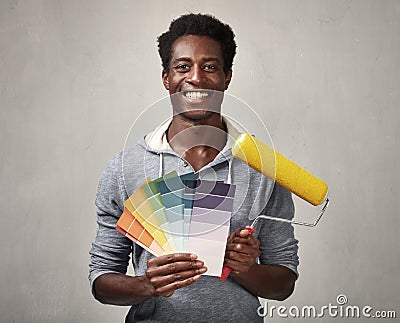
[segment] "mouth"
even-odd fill
[[[209,93],[204,91],[186,91],[185,93],[184,91],[184,96],[189,99],[192,100],[196,100],[205,98],[209,96]]]

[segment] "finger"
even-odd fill
[[[235,237],[239,237],[241,235],[239,234],[241,230],[244,230],[241,228],[239,228],[237,229],[229,235],[228,240],[228,242],[232,241]]]
[[[237,273],[246,272],[247,272],[254,263],[250,264],[246,263],[242,263],[242,262],[230,259],[229,259],[225,261],[225,265],[231,268],[233,272]]]
[[[174,294],[174,291],[167,291],[169,292],[159,294],[159,296],[170,297]]]
[[[226,265],[229,266],[229,260],[233,260],[244,264],[251,265],[255,263],[256,263],[257,259],[260,255],[260,252],[258,248],[252,247],[245,245],[237,245],[239,246],[235,246],[232,248],[227,248],[225,255],[225,259],[224,260]]]
[[[249,235],[251,235],[249,230],[245,228],[238,228],[238,230],[237,228],[233,234],[236,236],[241,237],[245,237]]]
[[[245,244],[241,244],[231,243],[233,244],[228,244],[226,248],[226,251],[234,251],[240,253],[247,254],[258,257],[260,253],[259,247],[256,244],[256,246]]]
[[[167,295],[171,296],[170,293],[180,288],[182,288],[190,285],[199,280],[201,276],[200,275],[196,275],[196,276],[186,279],[174,282],[161,287],[156,288],[156,293],[162,296]]]
[[[179,272],[164,276],[157,276],[150,279],[150,283],[156,288],[157,288],[171,284],[175,282],[185,280],[195,276],[203,274],[207,271],[207,267],[201,267],[201,268],[185,271]]]
[[[197,255],[189,253],[172,253],[174,254],[170,254],[152,258],[147,262],[147,267],[154,266],[159,266],[174,262],[181,261],[192,261],[197,259]]]
[[[231,251],[235,251],[240,253],[244,253],[247,251],[244,248],[245,244],[241,244],[231,243],[232,244],[228,244],[226,248],[226,252]]]
[[[225,255],[224,261],[225,265],[231,267],[232,262],[246,266],[250,266],[256,263],[259,256],[259,251],[255,250],[251,250],[246,253],[239,252],[235,251],[227,251]]]
[[[250,235],[251,237],[250,231],[246,229],[241,229],[239,232],[239,236],[242,237],[246,237]]]
[[[231,243],[240,244],[245,244],[259,247],[259,240],[255,237],[252,235],[250,235],[244,238],[240,237],[235,237],[231,242]]]
[[[204,262],[197,260],[195,261],[185,261],[169,263],[161,266],[155,267],[149,267],[146,272],[146,276],[151,279],[152,277],[161,276],[165,276],[170,274],[177,273],[183,271],[187,271],[187,270],[200,268],[204,266]]]
[[[248,245],[239,244],[237,245],[233,245],[226,249],[225,255],[227,259],[228,258],[229,258],[237,260],[244,259],[249,259],[247,258],[256,259],[259,255],[260,254],[259,250],[253,247],[248,246]]]
[[[260,245],[260,241],[253,235],[249,235],[248,238],[249,239],[247,244],[254,246],[256,246],[258,249]]]
[[[241,263],[252,264],[256,262],[257,257],[253,254],[240,253],[233,251],[230,251],[226,252],[225,260],[232,260],[237,261]]]
[[[246,229],[239,228],[233,232],[229,237],[228,239],[228,243],[233,241],[239,238],[246,239],[246,242],[248,238],[253,236],[254,235],[250,234],[250,231]]]
[[[241,237],[234,237],[231,241],[231,243],[236,243],[247,244],[250,240],[250,238],[248,237],[243,238]]]
[[[232,241],[235,237],[236,236],[236,232],[231,233],[228,237],[227,242],[228,243],[232,242]]]

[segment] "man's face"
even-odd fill
[[[225,75],[223,68],[224,62],[220,43],[211,38],[206,36],[189,35],[178,38],[174,43],[172,47],[169,73],[163,72],[162,77],[165,88],[170,92],[174,107],[180,106],[182,111],[177,111],[190,114],[194,117],[200,117],[207,114],[205,110],[215,110],[217,105],[222,102],[222,92],[227,89],[231,79],[231,70]],[[206,90],[216,90],[210,92]]]

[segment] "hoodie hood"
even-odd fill
[[[152,151],[156,153],[169,152],[174,152],[167,141],[166,132],[172,121],[172,117],[158,127],[152,132],[145,136],[144,141],[142,144],[146,149]],[[236,138],[241,134],[232,124],[226,117],[223,117],[223,121],[227,128],[227,141],[224,147],[220,153],[224,154],[229,151],[232,147]]]
[[[139,143],[146,150],[160,155],[159,168],[159,177],[163,176],[163,154],[172,154],[181,158],[171,147],[168,142],[166,132],[172,121],[172,117],[158,127],[152,132],[145,136],[144,140]],[[225,123],[227,130],[227,139],[226,143],[224,147],[210,164],[209,164],[204,167],[211,167],[216,165],[222,162],[228,161],[229,165],[229,169],[227,183],[231,183],[231,172],[232,162],[233,158],[231,150],[235,140],[240,134],[240,133],[232,124],[227,118],[223,117],[223,122]],[[203,168],[195,173],[199,173]]]

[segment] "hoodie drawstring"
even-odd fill
[[[229,159],[228,164],[228,175],[227,184],[231,184],[232,182],[232,167],[233,157]]]
[[[159,178],[163,176],[163,153],[160,153],[160,159],[159,174]]]

